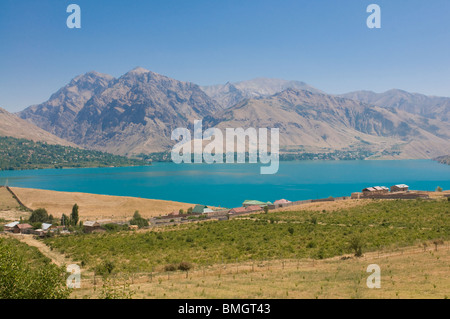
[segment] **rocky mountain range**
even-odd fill
[[[60,137],[83,147],[129,156],[170,150],[175,142],[170,140],[172,130],[178,127],[191,128],[195,119],[204,119],[204,127],[276,127],[280,128],[280,143],[284,152],[331,152],[337,150],[350,151],[365,150],[377,158],[430,158],[450,153],[450,125],[444,116],[448,110],[446,99],[422,96],[400,91],[381,96],[375,93],[357,92],[339,96],[329,95],[302,82],[267,79],[260,79],[214,86],[202,87],[192,83],[179,81],[141,68],[137,68],[118,78],[94,72],[77,77],[42,104],[30,107],[19,113],[20,117]]]
[[[117,79],[99,73],[91,72],[76,78],[55,94],[45,103],[30,107],[20,113],[21,117],[61,137],[84,147],[124,155],[140,154],[167,150],[173,144],[170,139],[172,130],[178,127],[184,127],[195,120],[211,115],[222,108],[203,92],[198,85],[191,83],[178,81],[149,71],[142,68],[136,68]]]
[[[340,95],[342,97],[357,100],[369,104],[392,109],[396,109],[406,111],[414,114],[418,114],[430,118],[437,119],[443,121],[450,121],[450,98],[446,97],[427,96],[422,94],[414,93],[410,93],[402,90],[394,89],[381,93],[377,93],[370,91],[358,91]]]
[[[324,93],[319,90],[303,82],[297,81],[290,81],[279,79],[258,78],[252,80],[233,83],[229,82],[223,85],[203,86],[201,87],[207,94],[224,108],[229,108],[247,99],[266,97],[270,96],[288,89],[304,90],[316,93]]]

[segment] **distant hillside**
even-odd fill
[[[384,108],[373,106],[352,100],[320,93],[288,89],[282,92],[266,98],[247,100],[233,107],[218,113],[207,122],[207,126],[215,126],[222,129],[229,127],[272,127],[279,128],[281,151],[296,153],[311,153],[332,152],[336,150],[357,152],[374,153],[373,157],[394,158],[430,158],[450,152],[450,129],[448,124],[401,111],[392,112]]]
[[[434,159],[435,160],[443,164],[445,164],[450,165],[450,155],[446,155],[448,156],[441,156]]]
[[[418,114],[428,118],[437,119],[443,121],[450,121],[450,98],[446,97],[427,96],[422,94],[412,93],[397,89],[393,89],[382,93],[377,93],[370,91],[357,91],[341,95],[339,96],[382,107],[401,110],[411,113]]]
[[[36,142],[24,139],[18,139],[10,137],[0,137],[0,170],[17,170],[26,169],[49,168],[89,167],[129,166],[138,165],[148,165],[147,161],[135,160],[102,152],[85,150],[68,146],[54,145],[41,142]]]
[[[0,109],[0,136],[8,136],[16,138],[22,138],[35,141],[45,142],[49,144],[62,145],[67,146],[71,146],[76,147],[76,145],[60,138],[24,120],[13,114],[12,114],[1,108]]]
[[[305,90],[316,93],[323,93],[323,92],[301,81],[289,81],[280,79],[258,78],[253,80],[209,86],[205,86],[201,87],[203,91],[220,104],[224,108],[229,108],[247,99],[266,97],[279,93],[287,89]]]
[[[443,120],[448,109],[446,98],[429,97],[396,90],[385,92],[383,100],[375,93],[359,92],[345,97],[327,94],[303,82],[261,78],[253,80],[208,87],[201,87],[192,83],[179,81],[141,68],[136,68],[117,78],[92,72],[77,77],[56,93],[45,103],[25,109],[19,115],[24,119],[60,137],[83,147],[125,156],[152,158],[149,154],[158,153],[164,159],[175,143],[170,137],[174,128],[183,127],[192,130],[194,120],[203,119],[205,129],[211,127],[222,128],[279,128],[281,152],[289,154],[287,158],[304,159],[336,159],[359,158],[407,159],[430,158],[450,154],[450,121]]]

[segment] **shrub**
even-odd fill
[[[182,262],[178,265],[178,269],[182,271],[189,271],[192,267],[192,265],[190,263],[186,262]]]
[[[133,218],[130,222],[130,225],[136,225],[140,228],[142,228],[148,226],[149,226],[148,220],[144,218],[140,215],[138,211],[135,211],[134,216],[133,214]]]
[[[49,221],[49,217],[47,212],[46,209],[42,208],[40,208],[33,211],[29,219],[30,222],[33,223],[41,222],[42,223]]]
[[[294,233],[294,228],[293,227],[289,227],[288,230],[288,231],[292,236]]]
[[[115,266],[114,262],[107,260],[101,264],[96,267],[96,273],[105,277],[106,277],[112,273],[115,268]]]
[[[354,251],[356,257],[361,257],[362,255],[363,242],[362,237],[358,235],[354,235],[350,240],[350,249]]]
[[[164,269],[166,271],[176,271],[177,269],[177,265],[173,264],[169,264],[165,266]]]
[[[443,191],[442,187],[438,186],[436,189],[436,192],[442,192]]]
[[[13,241],[0,239],[0,299],[66,299],[70,293],[69,289],[65,285],[65,270],[54,265],[42,261],[43,256],[37,251],[30,256],[25,254],[31,254],[32,249],[24,247],[18,248]]]

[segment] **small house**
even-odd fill
[[[98,222],[94,221],[85,221],[83,224],[84,231],[88,233],[90,233],[94,231],[99,230],[101,229],[101,225]]]
[[[389,190],[387,187],[383,186],[376,186],[372,187],[369,187],[362,190],[363,195],[366,195],[385,194],[389,192]]]
[[[229,211],[229,214],[240,214],[245,213],[247,212],[245,207],[236,207],[238,208],[234,208]]]
[[[202,205],[195,205],[195,206],[192,211],[192,213],[197,214],[202,214],[207,207],[208,209],[208,206]]]
[[[246,212],[255,212],[260,211],[262,210],[261,206],[257,205],[251,205],[253,206],[249,206],[245,208]]]
[[[263,202],[256,200],[245,200],[242,206],[245,207],[257,205],[261,207],[269,206],[270,205],[274,205],[270,202]]]
[[[14,227],[13,232],[16,233],[26,234],[30,233],[33,228],[31,225],[27,224],[18,224]]]
[[[402,192],[407,191],[409,190],[409,186],[405,184],[397,184],[399,185],[395,185],[391,186],[390,191],[393,192]]]
[[[42,223],[41,228],[44,232],[45,230],[45,232],[55,228],[56,227],[51,224],[47,223]]]
[[[4,231],[14,232],[14,230],[15,226],[19,224],[19,223],[20,222],[17,221],[4,225]]]
[[[285,199],[279,199],[281,200],[277,200],[273,203],[276,207],[279,206],[277,207],[282,207],[284,203],[285,204],[291,203],[291,202]]]
[[[206,208],[203,210],[203,214],[210,214],[215,212],[213,210],[209,208]]]

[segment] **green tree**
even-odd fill
[[[71,225],[76,226],[78,224],[79,218],[79,212],[78,214],[79,206],[76,204],[75,203],[72,209],[72,212],[70,217]]]
[[[144,218],[140,215],[138,211],[135,211],[134,216],[133,214],[133,218],[130,222],[130,225],[136,225],[140,228],[144,227],[149,226],[148,220]]]
[[[438,186],[436,189],[436,192],[442,192],[443,191],[442,187]]]
[[[40,222],[40,223],[47,222],[49,219],[48,213],[47,213],[46,209],[42,208],[40,208],[33,211],[29,219],[29,220],[31,223],[35,223]]]
[[[364,254],[362,252],[363,244],[363,240],[361,236],[359,235],[354,235],[350,240],[350,249],[354,251],[356,257],[360,257]]]
[[[66,226],[68,226],[69,222],[69,217],[67,215],[63,214],[62,213],[61,221],[61,225]]]

